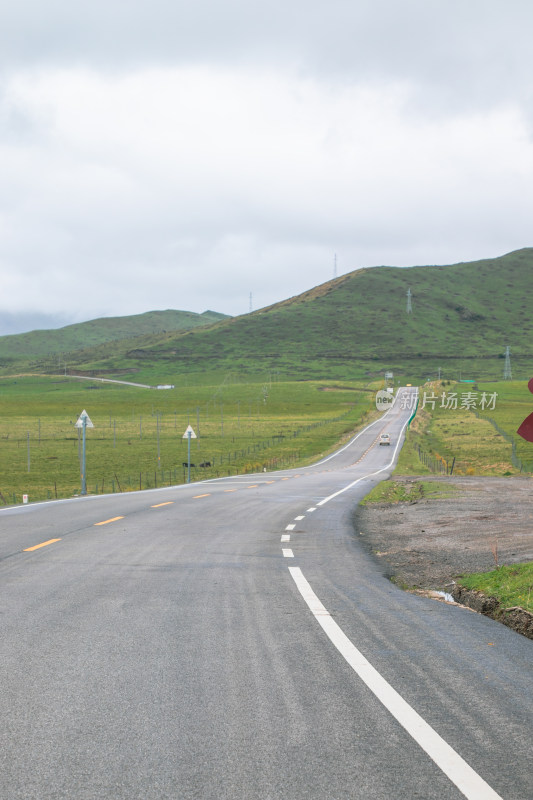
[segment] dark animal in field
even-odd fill
[[[183,466],[184,468],[188,468],[189,466],[188,462],[183,462]],[[196,464],[192,463],[190,465],[191,468],[195,467],[195,465]]]
[[[204,461],[199,464],[199,467],[205,468],[207,467],[211,467],[211,462],[209,461]]]

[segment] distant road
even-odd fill
[[[9,800],[163,800],[360,800],[460,800],[531,800],[533,796],[533,643],[492,620],[469,611],[402,592],[386,578],[364,546],[364,531],[352,529],[355,503],[379,480],[388,475],[409,411],[398,404],[339,451],[311,468],[228,478],[145,492],[81,498],[0,510],[0,565],[2,585],[1,795]],[[391,434],[392,447],[376,445],[382,431]]]
[[[74,375],[69,374],[66,377],[82,380],[99,381],[99,382],[108,383],[119,384],[149,389],[174,388],[169,386],[157,386],[147,385],[139,383],[119,380],[113,379],[108,379],[97,377]]]

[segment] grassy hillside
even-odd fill
[[[82,323],[69,325],[55,330],[37,330],[26,333],[0,337],[0,364],[5,365],[29,358],[35,358],[41,356],[48,357],[59,354],[68,358],[68,353],[110,342],[145,335],[170,331],[181,331],[212,324],[226,318],[226,315],[211,311],[207,311],[201,314],[176,310],[166,310],[149,312],[144,314],[120,317],[101,318]]]
[[[179,382],[179,375],[193,375],[193,380],[207,373],[237,371],[244,375],[259,375],[271,372],[293,378],[339,378],[358,379],[377,375],[387,368],[412,381],[434,377],[441,366],[443,377],[493,379],[502,377],[504,346],[511,345],[514,377],[527,377],[533,362],[533,320],[528,305],[533,277],[533,247],[498,258],[454,265],[405,268],[379,267],[353,272],[279,304],[236,318],[228,319],[211,328],[152,336],[146,339],[80,353],[72,362],[73,369],[138,372],[139,377],[152,380],[155,375]],[[406,291],[412,291],[412,314],[406,313]]]

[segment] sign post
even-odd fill
[[[183,438],[188,440],[188,457],[187,461],[188,467],[188,472],[187,483],[190,483],[190,478],[191,456],[191,439],[196,439],[197,437],[191,425],[188,425],[184,433],[182,438]]]
[[[84,409],[80,415],[75,425],[76,428],[82,428],[82,453],[81,476],[81,495],[87,495],[86,478],[86,428],[94,428],[94,425],[90,419],[85,409]]]

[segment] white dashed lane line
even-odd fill
[[[283,534],[281,537],[281,542],[289,542],[290,540],[290,535],[288,534]]]
[[[296,528],[295,524],[290,524],[286,526],[285,530],[290,531],[294,530],[295,526]]]
[[[294,556],[292,549],[284,548],[282,548],[282,552],[284,557],[289,558],[293,558]]]

